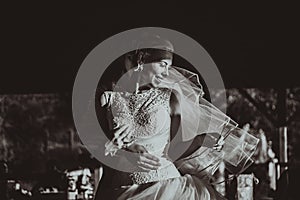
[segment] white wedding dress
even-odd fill
[[[197,173],[191,174],[181,174],[170,159],[168,157],[168,148],[170,141],[170,127],[171,123],[170,112],[170,102],[171,90],[164,88],[151,88],[153,89],[143,91],[137,94],[125,92],[112,92],[108,91],[104,93],[113,117],[113,125],[118,126],[125,124],[129,125],[131,133],[125,137],[125,140],[132,141],[136,144],[144,145],[148,152],[159,158],[162,165],[156,170],[145,171],[137,170],[130,174],[132,184],[114,189],[122,191],[117,199],[141,200],[154,199],[168,200],[185,199],[194,200],[224,199],[215,191],[206,178],[202,175],[197,176]],[[107,153],[113,155],[118,151],[110,145],[108,145]]]

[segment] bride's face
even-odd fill
[[[168,76],[168,69],[171,65],[172,64],[172,60],[170,59],[164,59],[156,62],[150,63],[148,63],[143,65],[143,74],[141,78],[143,79],[143,82],[147,82],[153,84],[151,85],[155,87],[158,83],[159,84],[162,79],[166,76]]]

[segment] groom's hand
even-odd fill
[[[143,145],[135,144],[133,144],[126,148],[130,151],[134,153],[132,154],[130,154],[127,158],[130,162],[138,167],[143,170],[147,171],[151,170],[155,170],[159,168],[161,166],[159,158],[149,153]]]

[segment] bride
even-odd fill
[[[231,152],[225,159],[231,168],[245,168],[248,163],[257,143],[251,135],[238,129],[236,123],[204,99],[202,87],[196,74],[182,68],[172,66],[173,58],[173,47],[170,42],[157,36],[151,41],[153,48],[141,49],[128,53],[125,60],[127,71],[115,84],[113,91],[105,91],[100,98],[101,105],[106,114],[109,141],[105,146],[105,155],[119,160],[119,165],[125,168],[123,172],[104,165],[104,175],[97,190],[96,199],[202,199],[225,199],[219,193],[215,191],[211,184],[212,176],[226,152]],[[250,138],[253,142],[247,142],[246,138]],[[235,173],[241,171],[236,169]]]

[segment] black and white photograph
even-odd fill
[[[0,74],[0,200],[185,200],[297,200],[300,172],[300,82],[298,70],[298,38],[297,25],[299,21],[296,6],[288,3],[262,2],[258,3],[161,1],[132,1],[124,2],[109,1],[89,2],[17,2],[5,3],[1,12],[2,58]]]

